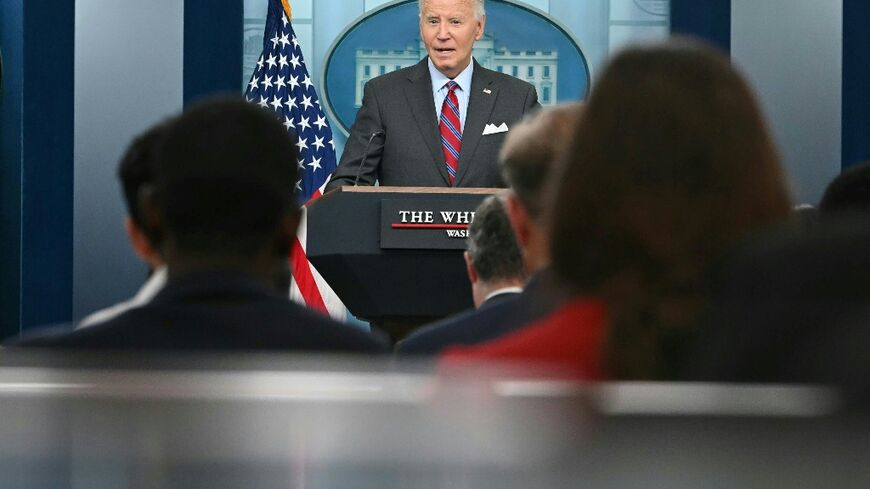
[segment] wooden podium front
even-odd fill
[[[473,211],[486,196],[496,193],[501,189],[405,187],[342,187],[326,194],[309,206],[307,221],[307,257],[355,316],[373,322],[383,329],[397,341],[417,326],[473,307],[471,292],[462,256],[469,211]]]

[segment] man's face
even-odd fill
[[[422,0],[422,13],[420,17],[420,26],[421,36],[426,46],[428,54],[434,65],[439,71],[449,78],[455,78],[470,62],[474,42],[482,36],[486,17],[475,18],[474,0]]]

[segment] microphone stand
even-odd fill
[[[366,161],[369,155],[369,149],[372,142],[375,137],[384,135],[384,131],[377,131],[373,132],[369,138],[364,150],[363,157],[357,171],[353,186],[355,187],[358,186],[358,182],[360,177]]]

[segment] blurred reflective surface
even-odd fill
[[[865,487],[870,480],[868,423],[862,416],[839,414],[837,394],[829,389],[806,387],[752,387],[658,384],[604,384],[596,386],[512,376],[506,372],[444,377],[429,374],[425,365],[393,365],[386,361],[260,356],[141,357],[137,356],[45,356],[6,351],[0,357],[0,487],[156,487],[431,488],[670,487]]]

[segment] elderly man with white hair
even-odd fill
[[[421,0],[419,19],[420,36],[427,49],[427,56],[415,65],[374,78],[365,84],[362,105],[357,114],[338,167],[327,189],[359,183],[371,186],[377,181],[384,186],[482,187],[505,187],[497,163],[499,149],[511,126],[525,115],[540,106],[535,88],[527,82],[482,67],[472,57],[473,44],[484,35],[486,18],[484,0]]]

